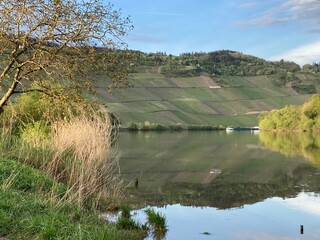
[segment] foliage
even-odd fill
[[[218,130],[223,129],[225,128],[216,127],[218,126],[206,125],[201,125],[191,124],[193,125],[188,125],[187,128],[189,130],[202,130],[206,131],[211,130]]]
[[[183,130],[184,128],[184,126],[180,123],[175,123],[177,124],[172,124],[168,126],[170,130],[177,131]]]
[[[138,130],[146,131],[149,130],[164,130],[165,128],[165,127],[157,123],[152,123],[148,121],[146,121],[142,123],[138,123]]]
[[[116,49],[123,49],[125,45],[122,39],[132,27],[129,18],[121,16],[120,10],[115,10],[111,4],[106,5],[100,0],[76,1],[78,0],[51,1],[25,0],[21,1],[1,0],[0,5],[0,63],[1,69],[0,76],[1,92],[0,109],[4,106],[14,93],[33,91],[40,91],[50,95],[56,93],[60,95],[65,92],[49,88],[44,80],[54,83],[59,82],[64,90],[70,89],[78,91],[91,90],[91,85],[95,75],[102,75],[109,80],[107,84],[111,89],[128,85],[127,77],[127,67],[129,51],[120,52]],[[38,83],[36,87],[31,83]]]
[[[128,122],[128,130],[135,131],[140,130],[138,128],[138,124],[137,124],[133,122]]]
[[[182,130],[183,128],[182,124],[179,123],[166,126],[158,123],[154,123],[147,121],[140,123],[129,122],[128,125],[128,130],[133,131],[155,131],[172,130]]]
[[[293,89],[300,94],[316,94],[317,92],[317,91],[314,85],[296,85],[291,87],[293,88]]]
[[[198,76],[205,72],[213,76],[218,75],[231,76],[251,76],[272,75],[279,74],[280,79],[282,73],[285,81],[279,82],[279,83],[283,84],[296,78],[294,73],[300,71],[300,67],[296,63],[284,61],[270,62],[264,60],[256,57],[229,50],[220,50],[222,51],[210,52],[201,52],[183,53],[178,56],[167,55],[165,52],[149,53],[147,54],[141,53],[140,64],[143,66],[161,66],[161,73],[169,77],[187,77]]]
[[[53,97],[41,92],[32,92],[24,93],[18,96],[15,101],[11,103],[4,107],[4,110],[0,116],[2,120],[2,125],[6,125],[13,123],[15,128],[18,128],[22,130],[26,127],[27,124],[33,124],[36,122],[42,121],[47,125],[51,125],[53,122],[65,119],[66,120],[70,119],[72,115],[79,115],[82,110],[90,105],[86,103],[83,97],[76,92],[71,90],[65,93],[61,85],[56,84],[52,86],[49,82],[47,85],[53,88],[62,95]],[[33,84],[33,86],[37,86],[37,84]]]
[[[305,64],[302,68],[302,72],[307,73],[315,74],[319,72],[320,72],[320,64],[318,63],[313,63],[312,65],[310,64]]]
[[[311,97],[308,102],[307,102],[303,105],[302,110],[303,114],[308,118],[314,120],[318,117],[320,116],[320,94],[316,94]]]
[[[182,124],[178,123],[169,125],[165,125],[157,123],[151,123],[148,121],[143,122],[145,123],[139,123],[129,122],[128,125],[127,129],[131,131],[146,131],[150,130],[155,131],[162,131],[166,130],[173,131],[177,131],[185,129],[192,131],[191,130],[197,131],[195,130],[202,130],[206,131],[211,130],[217,130],[224,129],[223,127],[219,127],[210,125],[202,124],[200,125],[196,124],[192,124],[184,126]]]
[[[119,199],[122,193],[122,186],[117,171],[117,160],[111,151],[111,145],[115,138],[116,133],[106,110],[103,106],[81,102],[74,102],[70,99],[63,102],[38,92],[34,92],[20,95],[15,105],[6,106],[3,116],[3,126],[1,134],[1,144],[2,153],[30,165],[43,170],[54,177],[57,181],[65,183],[68,187],[68,191],[65,197],[70,201],[84,208],[105,208],[112,207]],[[24,100],[31,103],[26,105]],[[12,123],[12,117],[16,120]],[[10,128],[6,126],[12,124]]]
[[[40,146],[48,141],[51,131],[50,127],[43,121],[40,120],[33,123],[30,123],[25,126],[21,132],[21,139],[26,143],[30,144],[35,147],[39,147]]]
[[[259,117],[259,127],[264,130],[312,130],[312,129],[316,130],[320,130],[320,94],[316,94],[311,97],[308,101],[301,106],[287,106],[281,109],[277,110],[273,110],[269,112],[261,114]]]

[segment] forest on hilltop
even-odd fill
[[[140,52],[139,63],[140,66],[157,66],[161,67],[161,73],[167,76],[178,77],[187,77],[198,76],[205,72],[206,73],[212,76],[220,75],[225,76],[251,76],[274,75],[275,84],[280,85],[284,85],[289,82],[295,81],[299,81],[296,75],[298,73],[306,73],[315,74],[320,73],[320,63],[306,64],[301,67],[294,62],[281,60],[279,61],[267,61],[263,59],[249,55],[243,54],[239,52],[227,50],[220,50],[222,51],[208,52],[199,52],[183,53],[178,56],[168,55],[164,52],[150,53],[144,53]]]

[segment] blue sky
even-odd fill
[[[121,9],[123,16],[130,15],[134,28],[125,39],[128,44],[128,48],[145,52],[165,51],[169,54],[177,55],[183,52],[202,51],[206,52],[226,49],[233,50],[253,55],[269,60],[285,59],[294,61],[300,64],[320,62],[320,0],[151,0],[116,0],[111,1],[116,9]]]

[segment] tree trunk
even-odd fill
[[[6,93],[2,97],[0,101],[0,114],[3,110],[3,108],[12,94],[14,93],[14,91],[19,83],[19,82],[20,68],[19,69],[18,68],[14,77],[14,79],[11,85],[8,89]]]
[[[1,109],[4,107],[10,97],[13,93],[18,84],[17,80],[16,82],[15,80],[11,85],[10,87],[2,98],[1,97],[0,104],[0,108]],[[0,110],[0,112],[2,111]]]

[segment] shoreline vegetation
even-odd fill
[[[121,131],[226,131],[230,126],[226,127],[221,125],[219,126],[201,124],[201,125],[194,124],[188,125],[184,125],[180,123],[174,124],[164,125],[166,124],[155,123],[147,121],[140,123],[129,122],[127,126],[120,126],[119,129]],[[231,126],[232,130],[240,131],[245,130],[249,131],[254,130],[259,130],[259,126],[256,126],[252,127],[232,127]]]
[[[256,113],[262,106],[271,109],[289,103],[301,103],[307,95],[316,93],[320,68],[319,64],[300,66],[292,62],[279,61],[271,62],[248,55],[228,50],[206,53],[184,53],[179,56],[163,53],[148,54],[127,49],[123,39],[132,28],[130,17],[122,17],[121,11],[113,9],[113,4],[104,4],[102,0],[38,1],[36,5],[31,1],[0,1],[1,30],[0,43],[0,200],[0,239],[122,239],[129,240],[145,238],[152,227],[157,238],[167,232],[166,217],[147,209],[148,222],[147,227],[134,222],[130,217],[130,211],[124,211],[121,219],[113,223],[99,216],[101,212],[119,210],[125,188],[121,178],[117,155],[111,147],[118,135],[118,130],[141,131],[200,131],[240,130],[256,130],[253,128],[236,128],[243,125],[256,124]],[[300,126],[320,129],[320,104],[316,101],[299,107],[292,107],[263,114],[260,118],[263,128],[278,129],[287,126],[294,129]],[[151,122],[169,122],[168,114],[172,114],[172,121],[186,123],[190,125],[177,124],[165,125]],[[122,88],[127,88],[130,93],[123,91],[122,99],[109,93]],[[134,121],[122,128],[110,112],[117,114],[122,122]],[[174,114],[183,112],[182,117]],[[213,122],[213,116],[220,116]],[[132,87],[135,80],[137,88]],[[96,92],[99,98],[94,100]],[[299,122],[293,121],[298,116]],[[252,105],[247,101],[255,101]],[[139,111],[131,112],[141,107]]]
[[[146,233],[140,229],[132,229],[128,230],[119,228],[115,223],[110,223],[100,217],[97,212],[80,207],[76,204],[65,201],[64,197],[67,191],[67,186],[56,181],[42,171],[28,166],[17,161],[2,157],[0,157],[0,238],[3,239],[124,239],[143,239]]]
[[[280,109],[276,109],[269,112],[262,113],[258,118],[260,130],[273,131],[311,131],[320,132],[320,94],[315,94],[306,102],[302,105],[290,105]]]
[[[118,209],[120,204],[124,189],[119,173],[117,154],[112,151],[111,146],[116,137],[117,131],[113,131],[113,127],[108,113],[103,106],[81,100],[75,102],[72,96],[61,101],[57,99],[53,99],[37,91],[20,95],[14,104],[7,105],[0,116],[0,238],[8,239],[143,239],[147,233],[142,227],[136,228],[122,228],[118,225],[99,218],[99,213]]]

